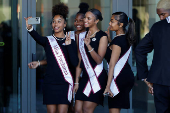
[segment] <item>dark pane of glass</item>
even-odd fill
[[[156,13],[156,5],[158,1],[159,0],[133,0],[133,18],[135,22],[137,42],[136,43],[133,50],[134,50],[137,45],[141,40],[149,31],[151,27],[153,24],[154,23],[159,20],[159,18]],[[137,80],[136,79],[135,84],[132,90],[132,104],[133,112],[136,113],[155,113],[154,99],[152,95],[148,93],[148,88],[146,84],[142,81]],[[152,52],[148,54],[147,58],[147,62],[148,66],[151,66],[153,57],[153,50]],[[132,66],[136,66],[136,63],[134,55],[134,51],[133,51],[132,62]],[[134,72],[135,76],[136,78],[136,72]]]
[[[20,90],[21,81],[20,69],[21,71],[20,62],[21,57],[20,50],[21,40],[19,33],[19,23],[18,25],[19,19],[20,5],[18,2],[18,0],[1,0],[0,3],[0,16],[1,14],[0,21],[0,113],[20,113],[21,106],[20,95]]]

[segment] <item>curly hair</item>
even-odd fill
[[[53,19],[55,15],[61,15],[66,21],[66,18],[68,14],[68,5],[67,7],[64,3],[61,3],[54,5],[52,9],[52,13]]]
[[[82,13],[80,14],[84,14],[88,11],[89,5],[86,3],[82,2],[79,4],[79,8],[80,8],[79,12],[77,12],[77,14]]]

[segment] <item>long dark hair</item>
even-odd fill
[[[116,12],[111,15],[115,15],[115,18],[118,22],[118,24],[123,23],[123,29],[126,34],[128,41],[130,45],[134,45],[132,44],[136,41],[135,38],[135,25],[134,21],[123,12]],[[126,30],[126,28],[128,25],[128,30]]]
[[[102,13],[97,9],[93,9],[95,8],[88,10],[93,13],[95,16],[97,21],[98,18],[101,22],[103,20]]]

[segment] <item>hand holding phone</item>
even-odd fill
[[[34,17],[32,18],[28,18],[28,23],[29,25],[36,24],[40,24],[40,17]]]
[[[107,92],[108,93],[102,94],[105,96],[109,96],[111,95]]]

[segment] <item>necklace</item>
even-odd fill
[[[98,30],[95,32],[90,36],[88,37],[91,37],[98,32]]]
[[[53,33],[54,38],[60,41],[65,39],[66,37],[66,36],[63,38],[58,38],[54,36],[54,35]]]
[[[124,35],[126,34],[119,34],[114,37],[114,38],[118,36]]]

